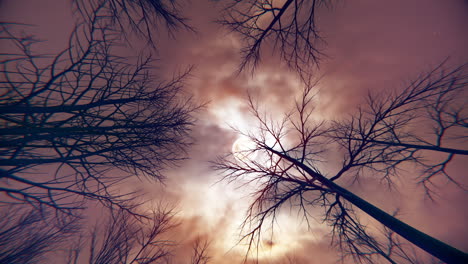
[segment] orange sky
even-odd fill
[[[175,252],[176,262],[187,261],[190,255],[190,244],[198,235],[211,241],[212,263],[237,263],[243,259],[245,246],[235,246],[244,212],[249,203],[249,187],[237,188],[236,184],[219,182],[222,176],[210,169],[208,162],[231,151],[233,142],[239,137],[228,126],[232,125],[245,130],[255,124],[248,115],[245,91],[250,90],[263,103],[266,110],[274,116],[287,111],[301,90],[301,84],[295,73],[289,70],[273,54],[266,56],[254,74],[245,71],[236,76],[236,70],[240,62],[239,51],[241,44],[236,36],[228,33],[212,22],[219,17],[220,1],[183,1],[184,15],[191,19],[190,23],[198,30],[197,34],[180,31],[174,40],[163,35],[157,55],[160,59],[157,65],[160,76],[171,76],[173,72],[196,66],[186,83],[186,90],[202,103],[207,103],[206,108],[197,114],[198,121],[192,134],[196,142],[190,151],[190,159],[181,163],[179,168],[168,168],[166,185],[134,181],[127,189],[143,189],[149,199],[175,204],[181,224],[169,236],[182,244]],[[361,0],[357,1],[340,1],[332,7],[319,10],[317,23],[327,44],[323,50],[326,55],[315,75],[321,78],[317,103],[317,118],[339,118],[354,111],[369,90],[376,92],[402,87],[404,83],[449,56],[453,65],[468,61],[468,3],[462,0],[404,0],[388,1]],[[398,192],[383,191],[378,181],[346,187],[388,212],[400,207],[403,221],[462,250],[468,251],[468,213],[466,209],[467,195],[449,184],[441,190],[441,199],[434,203],[425,200],[421,190],[406,182],[400,184]],[[295,213],[285,210],[279,218],[275,236],[271,243],[266,238],[265,248],[259,251],[260,263],[288,263],[287,259],[295,258],[293,263],[335,263],[338,254],[329,246],[329,229],[318,221],[309,231]],[[62,0],[3,0],[0,5],[1,20],[35,24],[34,33],[49,42],[41,46],[41,51],[54,52],[65,45],[72,22],[70,18],[70,6]],[[453,163],[453,169],[461,177],[468,169],[466,161]]]

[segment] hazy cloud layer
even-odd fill
[[[238,136],[228,126],[232,125],[242,129],[249,129],[250,119],[246,101],[247,91],[251,92],[274,115],[290,110],[295,97],[302,91],[298,77],[277,60],[274,55],[267,56],[255,72],[238,72],[240,43],[238,39],[213,23],[219,13],[221,3],[210,1],[185,1],[183,9],[199,33],[178,32],[175,39],[163,37],[157,56],[161,59],[156,64],[158,72],[167,77],[194,65],[193,73],[186,81],[187,91],[195,96],[196,101],[207,104],[197,115],[198,121],[192,135],[196,143],[190,151],[190,159],[181,163],[180,167],[167,169],[165,184],[132,181],[126,188],[142,190],[148,199],[176,205],[180,225],[167,235],[182,244],[174,250],[175,264],[189,260],[194,239],[201,238],[210,242],[209,255],[213,256],[212,263],[236,263],[243,260],[242,246],[227,245],[226,239],[234,243],[249,197],[246,191],[219,181],[221,177],[210,168],[210,161],[231,151],[231,146]],[[317,106],[317,114],[324,118],[340,118],[353,113],[368,92],[379,93],[389,89],[398,89],[410,80],[448,57],[453,64],[468,61],[468,35],[466,29],[468,25],[468,5],[466,1],[425,1],[380,1],[362,0],[358,1],[341,1],[329,8],[323,7],[318,14],[318,25],[327,44],[322,51],[327,55],[314,74],[320,79]],[[378,179],[360,184],[349,188],[389,212],[401,208],[401,218],[421,230],[463,250],[468,250],[466,223],[468,219],[466,194],[450,185],[441,189],[441,201],[434,203],[424,200],[423,193],[412,184],[402,181],[397,191],[383,191]],[[50,0],[45,3],[25,1],[3,1],[1,15],[5,20],[37,24],[37,32],[40,38],[48,39],[46,52],[64,46],[71,20],[66,16],[70,6],[56,3],[64,1]],[[294,220],[295,213],[285,214],[285,225],[299,225],[285,231],[293,234],[306,233],[295,241],[298,245],[278,256],[261,258],[259,263],[335,263],[337,253],[329,247],[328,229],[319,223],[311,232],[303,230],[299,220]],[[456,163],[454,168],[461,178],[468,169],[466,163]],[[276,244],[281,243],[281,237],[272,243],[272,253]]]

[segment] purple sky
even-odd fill
[[[190,255],[190,245],[198,235],[211,241],[212,263],[233,263],[244,258],[245,245],[236,245],[244,212],[249,203],[249,187],[238,189],[236,185],[219,182],[221,176],[209,168],[209,161],[230,152],[234,142],[239,136],[230,129],[229,124],[244,130],[256,126],[247,112],[246,91],[251,91],[260,101],[266,110],[275,117],[287,111],[301,91],[301,83],[296,74],[279,61],[275,54],[268,54],[253,74],[247,71],[237,75],[236,70],[239,65],[241,44],[237,36],[229,33],[213,22],[218,16],[222,1],[183,1],[184,15],[197,30],[198,34],[181,31],[173,38],[162,37],[156,54],[160,59],[156,65],[161,76],[170,77],[174,71],[182,71],[190,66],[195,66],[191,76],[186,81],[186,91],[192,94],[199,103],[207,103],[206,108],[197,113],[197,121],[193,134],[196,143],[189,152],[190,158],[177,167],[166,170],[166,185],[135,181],[127,189],[142,189],[150,200],[176,204],[180,224],[169,236],[182,244],[175,252],[176,258],[185,261]],[[449,57],[452,65],[468,62],[468,2],[460,0],[402,0],[390,1],[359,0],[355,1],[339,1],[330,8],[321,8],[317,13],[317,23],[327,44],[322,50],[326,56],[314,74],[321,77],[316,109],[317,119],[341,118],[354,112],[357,106],[363,103],[363,96],[369,91],[377,93],[390,89],[400,89],[410,80]],[[468,251],[468,212],[466,208],[467,194],[451,185],[446,185],[441,191],[441,199],[433,203],[424,198],[423,192],[413,182],[403,181],[397,183],[398,191],[388,192],[376,180],[363,184],[346,187],[390,213],[400,207],[402,219],[411,225],[464,251]],[[274,244],[259,251],[260,263],[288,263],[285,259],[295,257],[295,263],[335,263],[337,254],[329,245],[329,228],[318,221],[308,230],[295,213],[286,211],[279,217]],[[31,30],[41,39],[48,40],[39,47],[44,53],[52,53],[64,47],[72,24],[69,1],[57,0],[3,0],[0,5],[1,20],[38,25]],[[459,178],[468,171],[466,160],[455,160],[452,169]]]

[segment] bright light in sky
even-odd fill
[[[229,220],[226,227],[226,232],[219,236],[224,236],[220,245],[225,252],[236,252],[236,254],[244,255],[248,249],[248,240],[240,241],[241,236],[250,230],[246,229],[241,231],[240,227],[245,219],[245,214],[252,201],[251,195],[263,182],[262,180],[249,182],[249,179],[240,180],[237,184],[224,186],[213,186],[203,192],[213,197],[206,205],[204,216],[208,222],[216,222],[216,218],[221,218],[225,215],[216,216],[216,212],[220,212],[219,208],[224,204],[226,208],[230,208]],[[257,248],[251,248],[248,258],[271,259],[277,259],[300,248],[303,241],[311,239],[311,233],[307,231],[307,227],[297,215],[290,211],[277,213],[273,230],[268,230],[270,223],[265,222],[264,230],[261,235],[261,240]],[[218,126],[229,131],[235,129],[246,135],[256,135],[259,130],[259,122],[252,116],[246,99],[233,96],[220,99],[211,103],[208,111],[214,116],[214,120]],[[257,146],[248,136],[241,135],[232,143],[231,150],[234,157],[238,162],[246,162],[251,159],[261,163],[264,158],[261,151],[253,151]],[[261,112],[265,111],[268,119],[282,118],[283,109],[287,104],[280,103],[276,97],[267,97],[277,105],[271,109],[260,109]],[[273,77],[265,74],[258,74],[250,85],[254,87],[266,87],[267,81]],[[275,142],[274,136],[263,135],[266,144],[273,146]],[[283,144],[288,144],[287,139],[283,138]],[[296,84],[293,80],[289,80],[292,86]],[[319,224],[312,228],[321,228]],[[270,120],[274,123],[281,120]],[[290,94],[293,98],[297,95]]]
[[[228,202],[236,201],[229,205],[233,211],[233,215],[230,215],[229,223],[221,247],[227,252],[236,252],[241,255],[245,254],[248,249],[247,241],[240,241],[240,236],[249,230],[244,230],[241,232],[240,228],[244,220],[246,211],[252,201],[249,195],[256,188],[255,183],[251,183],[238,188],[232,185],[224,186],[221,188],[212,186],[207,193],[212,193],[211,197],[221,197],[212,201],[206,206],[218,208],[223,201],[228,206]],[[262,238],[257,248],[252,248],[249,257],[264,259],[276,259],[300,247],[302,239],[310,239],[310,234],[304,230],[308,229],[297,219],[297,215],[291,215],[280,212],[278,215],[275,223],[273,235],[267,231],[262,234]],[[239,98],[234,97],[224,99],[211,105],[210,112],[216,117],[217,123],[220,127],[230,130],[234,128],[244,133],[254,135],[258,127],[258,122],[252,117],[247,109],[247,101]],[[251,152],[256,146],[254,142],[246,136],[239,136],[233,143],[231,149],[234,158],[240,162],[244,162],[250,160],[259,159],[258,152]],[[267,143],[274,144],[274,139],[267,138]],[[265,228],[269,228],[268,223],[265,223]],[[209,213],[211,217],[215,217],[213,213]],[[229,199],[220,198],[230,196]],[[213,221],[213,218],[207,220]]]
[[[232,148],[232,152],[235,158],[239,161],[244,162],[250,160],[254,160],[257,155],[257,151],[254,151],[256,147],[255,142],[254,142],[250,139],[247,137],[241,136],[243,137],[240,137],[233,143]]]

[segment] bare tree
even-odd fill
[[[246,1],[235,1],[226,7],[225,12],[225,17],[219,22],[235,32],[239,33],[244,41],[245,45],[242,51],[243,57],[243,61],[240,68],[241,70],[250,65],[254,67],[258,64],[261,58],[261,52],[266,45],[272,45],[274,49],[278,49],[282,59],[291,67],[302,72],[305,67],[318,63],[322,55],[319,46],[322,42],[316,22],[316,16],[317,10],[320,6],[328,4],[328,1],[320,0],[289,0],[285,1],[265,0],[250,0]]]
[[[78,208],[82,208],[79,197],[99,201],[108,206],[131,209],[126,202],[131,199],[132,195],[113,192],[112,187],[122,181],[130,174],[159,180],[163,179],[162,168],[184,158],[186,146],[190,144],[188,133],[193,121],[191,114],[195,108],[182,93],[182,82],[187,73],[183,73],[166,82],[156,82],[156,77],[151,74],[151,57],[142,55],[135,59],[138,63],[132,64],[132,58],[114,55],[119,36],[113,29],[107,16],[101,12],[106,6],[102,5],[83,15],[85,20],[76,26],[69,39],[69,47],[51,58],[35,54],[33,48],[37,41],[33,37],[16,34],[13,24],[0,24],[1,38],[9,52],[1,55],[0,134],[0,192],[9,196],[2,203],[20,202],[42,207],[47,206],[69,213]]]
[[[152,212],[146,218],[138,219],[124,210],[116,211],[109,211],[110,214],[106,222],[99,221],[92,229],[85,230],[80,236],[71,243],[62,242],[62,248],[69,247],[66,251],[66,263],[74,263],[105,264],[109,263],[122,264],[163,264],[173,263],[175,257],[172,251],[178,246],[177,242],[171,239],[170,232],[173,232],[175,227],[179,224],[175,219],[174,211],[164,207],[160,207]],[[193,245],[193,254],[189,263],[194,264],[207,264],[210,258],[207,254],[209,243],[197,237]]]
[[[12,205],[13,209],[26,203],[37,209],[22,215],[19,209],[3,210],[0,240],[0,263],[35,263],[52,251],[58,254],[60,246],[72,244],[67,259],[69,263],[77,263],[83,256],[85,241],[90,242],[89,263],[166,263],[170,256],[169,247],[174,246],[174,242],[162,239],[161,235],[173,226],[171,211],[156,212],[150,217],[139,213],[134,202],[135,193],[120,193],[114,188],[129,176],[145,177],[163,181],[162,169],[186,157],[185,148],[192,143],[188,134],[193,123],[192,113],[196,108],[182,90],[183,82],[189,71],[175,74],[172,80],[162,81],[152,74],[153,59],[150,54],[140,53],[138,57],[119,56],[122,44],[121,37],[133,32],[145,37],[154,48],[153,30],[164,25],[170,34],[180,27],[191,29],[180,15],[176,2],[145,0],[133,1],[107,0],[87,1],[75,0],[74,6],[79,21],[70,35],[67,48],[52,56],[36,53],[39,40],[22,32],[25,26],[13,23],[0,23],[0,39],[3,52],[0,56],[0,179],[1,205]],[[78,231],[77,218],[88,200],[98,201],[111,209],[112,218],[104,230],[96,227],[88,241],[86,236],[72,237],[72,233]],[[55,217],[43,214],[55,209]]]
[[[392,184],[392,177],[397,171],[399,164],[405,162],[413,162],[420,166],[423,170],[422,174],[417,177],[429,196],[438,189],[432,188],[435,175],[443,176],[449,181],[464,188],[447,170],[448,164],[458,156],[468,156],[468,151],[461,143],[466,141],[466,135],[468,127],[468,119],[466,95],[466,87],[468,83],[467,64],[448,71],[443,69],[444,62],[431,71],[422,75],[410,84],[400,93],[381,94],[377,96],[369,94],[367,100],[367,105],[359,109],[357,114],[344,121],[335,122],[335,138],[347,151],[347,157],[342,172],[337,174],[334,179],[338,178],[349,169],[369,167],[378,172],[382,172],[388,183]],[[438,153],[437,158],[431,158],[430,153]]]
[[[2,211],[0,215],[0,263],[16,263],[20,264],[37,263],[42,260],[47,253],[57,249],[58,245],[79,231],[78,218],[63,217],[57,222],[50,210],[46,210],[39,212],[36,210],[26,210],[10,206]]]
[[[176,0],[72,0],[75,8],[80,13],[85,13],[89,10],[93,10],[97,5],[102,7],[102,13],[109,17],[113,26],[124,35],[127,41],[129,36],[134,33],[138,36],[144,38],[153,48],[157,48],[157,37],[155,40],[155,34],[162,35],[161,32],[166,31],[170,36],[174,36],[174,32],[181,28],[192,32],[195,30],[187,23],[187,19],[181,16],[180,7]]]
[[[108,210],[103,212],[93,228],[84,228],[80,230],[82,221],[78,218],[62,214],[59,222],[51,209],[41,211],[35,210],[28,210],[11,205],[7,210],[3,210],[0,219],[0,263],[15,263],[22,264],[43,262],[47,260],[57,261],[63,257],[64,263],[75,264],[79,263],[102,264],[112,263],[131,264],[171,263],[174,257],[172,251],[179,244],[170,238],[170,233],[179,224],[175,219],[174,211],[161,206],[149,213],[138,213],[145,218],[137,218],[126,210]],[[197,264],[207,264],[210,258],[207,254],[209,243],[198,238],[193,244],[193,256],[190,263]]]
[[[332,243],[338,246],[344,257],[351,257],[356,262],[373,263],[376,259],[383,258],[391,263],[396,263],[383,242],[371,235],[360,221],[355,212],[356,207],[391,230],[427,252],[447,263],[463,263],[468,261],[468,255],[408,225],[337,184],[337,180],[344,178],[354,180],[367,175],[386,178],[391,184],[393,175],[398,174],[398,167],[407,161],[416,161],[408,153],[429,149],[426,144],[419,148],[414,145],[410,147],[407,143],[393,144],[380,141],[391,142],[385,136],[404,135],[398,132],[410,123],[412,114],[419,111],[433,111],[428,106],[439,98],[447,99],[447,105],[460,96],[467,84],[463,66],[444,73],[440,66],[413,83],[401,92],[381,100],[371,96],[369,108],[362,108],[350,120],[339,122],[318,122],[313,120],[313,84],[308,86],[292,113],[287,113],[280,123],[271,120],[259,110],[258,104],[250,97],[249,101],[252,113],[260,124],[258,133],[245,134],[257,145],[254,149],[245,150],[241,158],[237,155],[230,155],[215,162],[214,168],[224,171],[227,181],[236,181],[243,179],[250,183],[256,184],[257,188],[253,195],[254,200],[249,208],[243,228],[247,232],[243,239],[247,239],[250,245],[249,250],[260,242],[262,231],[266,222],[273,224],[277,213],[285,205],[297,207],[307,222],[311,216],[310,207],[324,208],[323,220],[332,227]],[[336,151],[343,156],[342,165],[336,172],[325,173],[320,170],[323,161],[335,142],[340,146]],[[435,107],[455,118],[454,124],[463,123],[462,111],[459,104],[453,103],[455,112],[442,107]],[[428,147],[446,149],[440,143]]]
[[[209,263],[210,258],[208,255],[209,242],[206,240],[202,240],[199,236],[195,241],[193,247],[193,253],[190,264],[205,264]]]
[[[171,256],[171,248],[177,245],[172,241],[164,238],[165,233],[172,229],[176,225],[173,219],[174,215],[173,210],[159,209],[146,218],[139,220],[127,212],[122,210],[111,212],[109,219],[106,223],[99,222],[91,231],[89,235],[82,234],[68,250],[67,259],[66,263],[81,263],[100,264],[111,263],[134,264],[166,263]]]

